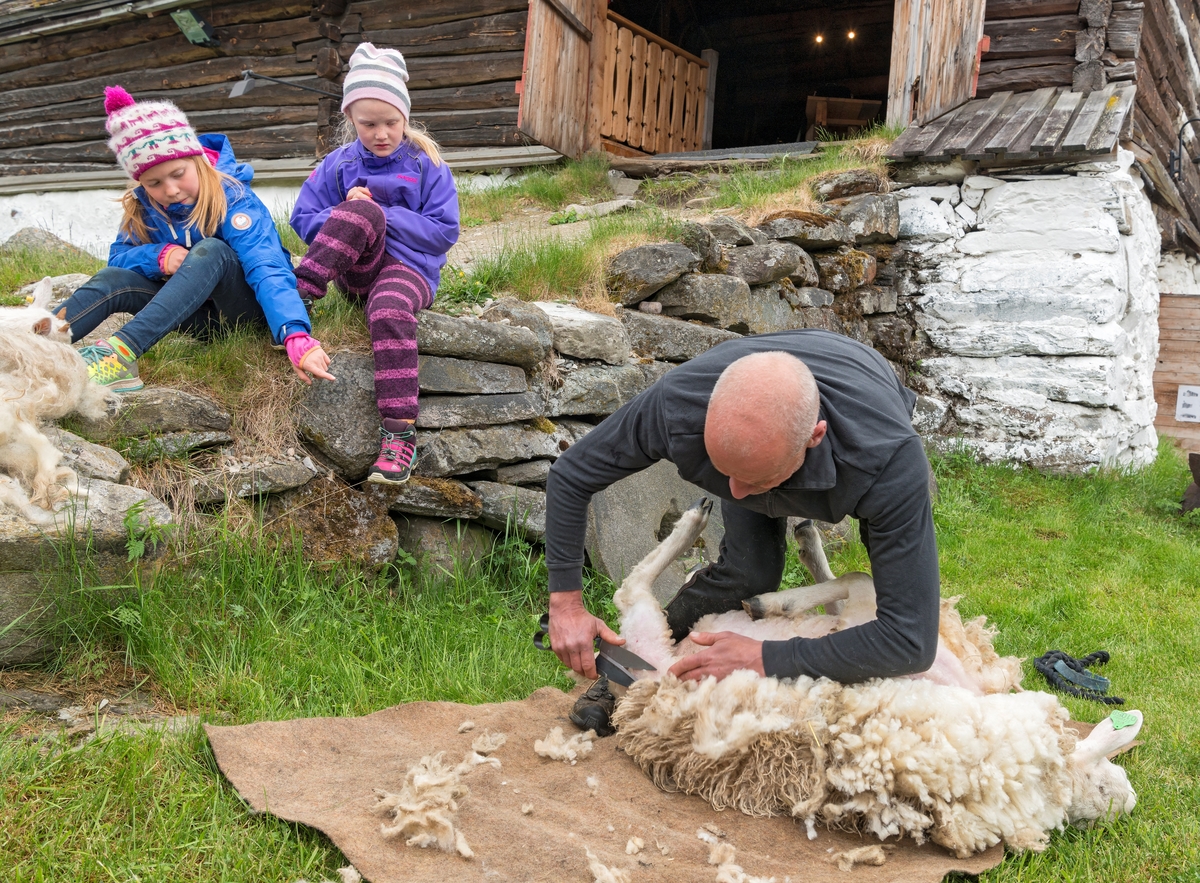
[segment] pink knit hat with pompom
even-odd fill
[[[105,88],[106,128],[111,137],[107,144],[132,179],[138,180],[145,171],[161,163],[175,159],[204,154],[204,150],[183,112],[170,101],[150,101],[136,102],[130,94],[119,85]]]

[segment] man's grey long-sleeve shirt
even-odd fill
[[[593,494],[660,460],[672,461],[681,477],[717,497],[771,517],[801,516],[835,523],[847,515],[857,518],[868,547],[876,593],[877,620],[824,638],[764,642],[763,661],[767,675],[827,677],[848,683],[927,670],[936,652],[939,606],[939,577],[925,453],[910,418],[916,395],[902,386],[887,362],[875,351],[844,336],[817,330],[801,330],[749,337],[723,343],[673,370],[601,423],[557,460],[548,479],[546,554],[552,592],[581,589],[587,506]],[[729,364],[748,354],[780,350],[803,360],[814,375],[820,392],[820,419],[828,422],[825,438],[807,453],[803,466],[777,488],[733,502],[727,477],[717,471],[707,456],[703,436],[708,402],[718,377]]]

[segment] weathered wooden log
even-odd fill
[[[1144,9],[1142,2],[1122,2],[1118,1],[1114,6],[1106,29],[1108,46],[1118,56],[1124,58],[1138,58]]]
[[[1125,81],[1137,81],[1137,65],[1136,60],[1130,59],[1121,61],[1112,64],[1105,62],[1105,77],[1108,82]]]
[[[417,27],[479,16],[524,10],[528,10],[528,0],[428,0],[419,4],[398,3],[393,0],[361,0],[347,5],[347,12],[361,14],[364,28],[377,30],[393,28]]]
[[[410,79],[408,85],[410,89],[427,89],[468,85],[492,81],[519,79],[522,74],[524,55],[523,51],[451,56],[425,57],[414,58],[409,64]]]
[[[1105,51],[1106,41],[1106,33],[1104,28],[1087,28],[1076,33],[1075,42],[1075,60],[1080,63],[1096,61],[1100,60]]]
[[[0,162],[0,177],[18,177],[22,176],[90,172],[111,172],[114,167],[112,163],[103,164],[95,163],[36,163]]]
[[[1078,65],[1073,72],[1072,79],[1072,91],[1081,92],[1092,92],[1103,88],[1106,83],[1104,67],[1099,60],[1082,63]]]
[[[1112,10],[1112,0],[1081,0],[1079,7],[1079,16],[1085,20],[1089,27],[1096,28],[1106,27]]]
[[[977,97],[986,97],[998,91],[1029,91],[1049,86],[1070,86],[1076,62],[1071,57],[1051,56],[1042,58],[1007,59],[996,61],[982,61],[980,68]]]
[[[318,50],[315,55],[314,69],[318,77],[327,80],[336,80],[341,76],[342,64],[337,49],[332,46],[327,46]]]
[[[1184,69],[1181,54],[1176,43],[1174,32],[1169,23],[1169,16],[1162,0],[1147,0],[1146,9],[1150,14],[1143,20],[1141,51],[1150,53],[1153,68],[1158,76],[1165,75],[1170,85],[1173,96],[1189,117],[1200,116],[1200,109],[1188,75]]]
[[[492,83],[485,83],[434,89],[410,90],[414,114],[445,110],[466,110],[496,107],[516,107],[519,103],[519,96],[516,91],[516,81],[500,81]]]
[[[473,18],[415,28],[375,30],[368,27],[357,35],[348,35],[341,48],[342,59],[348,59],[357,42],[366,41],[398,49],[408,58],[423,56],[479,53],[493,51],[523,51],[527,18],[527,13],[522,11]]]
[[[139,19],[89,31],[76,31],[0,46],[0,72],[89,56],[97,52],[137,45],[179,33],[177,25],[166,14],[148,19]],[[305,15],[311,7],[311,0],[252,0],[245,2],[236,1],[205,6],[205,20],[215,28],[256,22],[289,19]]]
[[[1079,0],[987,0],[985,17],[987,21],[1014,18],[1076,14],[1079,7]]]
[[[1026,58],[1062,55],[1073,56],[1075,52],[1075,34],[1083,29],[1083,22],[1078,16],[1057,16],[1059,17],[1018,19],[985,22],[985,33],[990,39],[990,47],[984,58],[990,60],[1010,58]]]
[[[318,15],[334,17],[341,16],[345,11],[348,4],[347,0],[318,0],[314,9]]]

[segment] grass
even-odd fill
[[[1105,648],[1113,659],[1103,670],[1119,695],[1146,714],[1145,743],[1122,759],[1140,796],[1134,815],[1113,824],[1058,833],[1042,855],[1013,855],[980,878],[985,883],[1028,881],[1191,881],[1200,862],[1200,750],[1193,736],[1200,725],[1200,599],[1200,525],[1177,515],[1177,501],[1190,478],[1180,456],[1165,444],[1154,466],[1139,472],[1066,477],[975,464],[962,455],[934,461],[941,492],[935,506],[944,595],[963,595],[960,607],[967,615],[986,614],[1000,629],[999,650],[1031,659],[1052,647],[1078,655]],[[401,701],[440,699],[472,703],[516,699],[545,684],[569,685],[552,655],[534,650],[528,638],[544,604],[545,572],[540,553],[515,540],[495,552],[475,574],[426,575],[396,570],[377,581],[320,574],[247,531],[215,530],[207,545],[159,570],[151,583],[111,613],[103,593],[80,582],[73,611],[60,626],[69,637],[57,667],[72,676],[102,677],[105,665],[141,673],[160,700],[220,723],[366,713]],[[289,881],[330,877],[342,858],[322,836],[268,816],[253,817],[220,776],[204,739],[194,730],[179,738],[111,736],[62,753],[10,739],[0,740],[0,824],[5,832],[0,859],[11,880],[224,880]],[[868,566],[863,547],[853,538],[830,559],[836,573]],[[592,577],[589,602],[612,619],[608,581]],[[1109,709],[1066,697],[1073,717],[1096,722]],[[792,563],[786,581],[807,581],[800,565]],[[1027,663],[1026,686],[1044,686]]]
[[[14,249],[4,249],[0,265],[0,306],[20,306],[25,303],[24,299],[15,297],[15,292],[25,285],[39,280],[44,277],[75,273],[93,275],[105,266],[105,262],[87,255],[71,253],[57,253],[42,249]]]
[[[539,167],[499,187],[476,190],[463,189],[459,194],[460,216],[463,228],[503,220],[522,207],[533,207],[555,211],[569,204],[609,196],[612,192],[607,181],[609,163],[606,154],[593,153],[578,160],[564,160],[551,166]]]

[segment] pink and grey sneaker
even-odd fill
[[[407,421],[384,418],[380,431],[381,437],[381,448],[379,456],[370,470],[367,478],[368,482],[386,484],[402,484],[410,478],[416,459],[415,429],[414,424]]]

